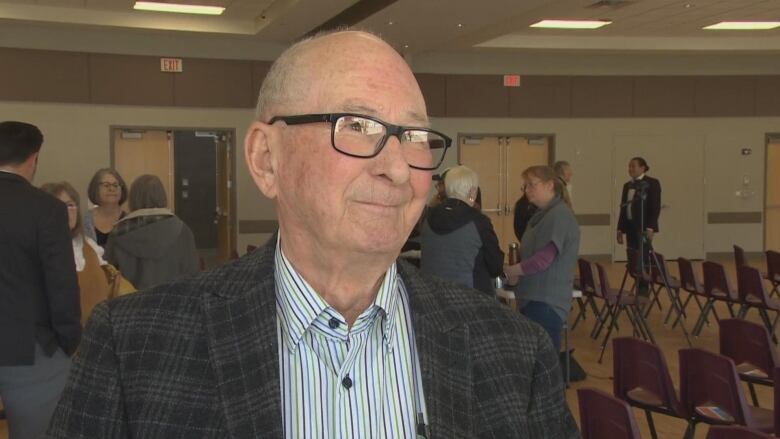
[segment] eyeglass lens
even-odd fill
[[[341,116],[334,125],[334,147],[340,151],[351,155],[368,157],[374,155],[382,140],[387,135],[387,128],[382,124],[373,120],[357,116]],[[408,164],[417,167],[430,168],[439,164],[446,150],[446,141],[441,135],[429,131],[417,129],[409,129],[401,132],[400,139],[404,156]]]

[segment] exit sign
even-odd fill
[[[161,72],[174,72],[178,73],[183,71],[183,64],[181,58],[160,58],[160,66]]]
[[[520,87],[521,79],[520,75],[510,74],[508,75],[504,75],[503,78],[503,85],[506,87]]]

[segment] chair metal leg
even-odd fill
[[[692,331],[693,336],[698,336],[702,329],[704,320],[706,319],[708,314],[713,307],[714,303],[714,299],[708,298],[700,315]]]
[[[654,289],[651,283],[650,289],[652,298],[649,303],[645,306],[644,313],[644,317],[647,318],[652,308],[655,302],[660,312],[662,309],[659,298],[659,293],[662,288]]]
[[[586,319],[585,310],[586,312],[586,307],[584,303],[583,302],[582,298],[577,298],[577,300],[579,307],[579,311],[576,317],[574,322],[571,327],[571,330],[574,330],[581,319],[584,321]],[[586,302],[591,299],[591,297],[587,297]]]
[[[647,410],[645,410],[645,412],[650,432],[651,436],[652,439],[658,439],[657,435],[653,420],[651,411]]]
[[[752,382],[748,382],[749,392],[751,396],[752,402],[755,407],[759,407],[759,401],[758,401],[754,385]]]
[[[597,339],[598,335],[606,321],[606,320],[611,314],[611,308],[609,304],[605,301],[604,305],[598,314],[599,317],[595,323],[590,335],[591,339]]]
[[[650,328],[646,320],[642,317],[640,312],[637,312],[637,316],[639,325],[643,328],[643,330],[646,335],[646,336],[645,340],[648,341],[653,344],[656,344]]]
[[[601,351],[598,362],[600,365],[602,362],[604,353],[607,347],[607,344],[611,334],[615,326],[615,323],[618,319],[620,315],[623,310],[623,307],[619,305],[616,305],[617,311],[616,313],[613,313],[613,316],[601,347]]]
[[[774,325],[770,320],[766,309],[762,308],[758,308],[761,318],[774,343],[777,344],[778,342],[777,338],[774,332]]]
[[[693,439],[695,434],[696,422],[693,418],[688,420],[688,425],[685,432],[683,439]]]

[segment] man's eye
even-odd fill
[[[365,124],[357,121],[353,121],[347,125],[347,129],[350,131],[358,133],[364,134],[366,133],[366,129]]]

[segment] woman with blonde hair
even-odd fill
[[[525,195],[538,209],[530,220],[524,236],[521,251],[522,262],[504,268],[511,284],[519,277],[515,291],[522,314],[541,325],[548,333],[555,348],[559,349],[561,330],[571,308],[573,277],[579,249],[580,233],[576,219],[571,209],[564,200],[564,187],[553,169],[547,166],[531,166],[522,173]]]

